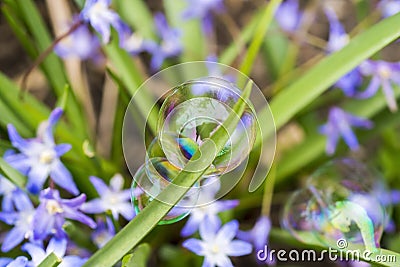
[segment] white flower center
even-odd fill
[[[65,212],[64,211],[58,203],[57,201],[53,200],[48,200],[46,204],[46,210],[52,215],[59,213]]]
[[[216,254],[218,254],[220,251],[220,247],[219,249],[218,245],[214,244],[211,249],[211,253]]]
[[[383,78],[383,79],[387,79],[391,77],[392,73],[391,69],[389,67],[385,66],[379,66],[378,71],[379,76]]]
[[[46,149],[48,150],[44,150],[40,155],[39,159],[40,163],[44,164],[48,164],[52,163],[55,158],[56,158],[56,154],[54,150],[50,149]]]
[[[117,197],[115,196],[111,196],[109,199],[110,204],[113,204],[111,205],[116,204],[119,202]]]
[[[107,13],[108,9],[108,7],[101,2],[98,2],[92,6],[89,12],[91,16],[96,17],[100,17],[106,13]]]

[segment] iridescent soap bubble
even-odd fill
[[[202,79],[194,80],[183,84],[169,91],[166,96],[161,108],[157,129],[160,145],[166,157],[174,165],[178,168],[183,168],[192,157],[198,147],[202,145],[224,122],[233,110],[235,104],[239,101],[240,97],[241,91],[229,82],[221,79],[208,77]],[[229,140],[221,151],[216,156],[211,167],[208,171],[207,175],[213,175],[231,171],[238,166],[246,159],[254,144],[256,133],[256,118],[251,106],[247,104],[236,128],[230,135]]]
[[[290,231],[296,238],[303,242],[310,242],[310,238],[315,238],[319,241],[333,248],[338,247],[338,240],[345,240],[349,243],[361,244],[367,249],[374,251],[378,245],[384,229],[388,222],[390,207],[386,206],[380,199],[387,192],[382,177],[374,170],[352,159],[342,159],[330,162],[319,169],[310,177],[305,187],[292,194],[285,206],[282,221],[283,227]]]
[[[180,171],[168,162],[168,160],[164,158],[151,158],[146,161],[146,163],[140,167],[134,176],[131,188],[131,194],[134,207],[136,213],[139,213],[152,202],[156,198],[160,201],[165,202],[158,196],[172,181]],[[199,189],[197,185],[194,185],[186,194],[170,211],[158,224],[168,224],[176,222],[182,219],[188,215],[193,207],[196,205],[199,193]]]

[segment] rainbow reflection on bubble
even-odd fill
[[[145,164],[140,167],[134,176],[131,188],[131,196],[135,211],[138,214],[154,200],[171,182],[178,174],[179,170],[169,163],[167,159],[159,157],[148,159]],[[190,212],[192,208],[196,205],[199,193],[199,187],[195,186],[190,189],[177,205],[175,205],[165,217],[158,224],[168,224],[176,222],[186,217]],[[138,187],[143,192],[138,195]]]
[[[223,127],[223,124],[232,112],[233,108],[240,98],[241,91],[233,84],[227,81],[221,79],[208,77],[187,82],[171,90],[164,95],[165,99],[161,107],[159,114],[159,120],[157,126],[158,139],[162,150],[166,158],[177,168],[183,169],[194,154],[199,146],[215,132],[219,127]],[[210,176],[231,171],[241,164],[247,157],[253,146],[256,136],[256,117],[251,106],[247,104],[235,130],[230,134],[229,139],[224,148],[216,157],[211,167],[207,171],[206,175]]]
[[[305,243],[310,242],[309,235],[304,235],[305,232],[311,232],[314,238],[328,246],[335,248],[339,239],[344,239],[351,243],[364,245],[367,250],[374,251],[378,246],[384,229],[388,222],[390,208],[380,201],[380,196],[387,192],[381,176],[374,170],[369,168],[353,159],[343,159],[330,162],[319,169],[310,177],[306,185],[301,189],[293,193],[283,209],[282,226],[299,240]]]

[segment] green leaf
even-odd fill
[[[282,1],[283,0],[271,0],[267,5],[259,22],[249,48],[243,61],[240,67],[240,71],[246,75],[250,74],[254,64],[255,59],[264,40],[264,37],[273,19],[275,12]]]
[[[236,126],[245,107],[253,85],[252,81],[249,81],[242,94],[242,98],[236,103],[231,113],[221,127],[206,141],[200,146],[186,166],[174,179],[172,184],[170,184],[152,202],[131,221],[113,238],[102,248],[93,255],[83,266],[110,267],[114,264],[130,250],[138,244],[179,201],[196,181],[203,175],[214,159],[218,152],[222,150],[229,138],[227,132],[231,133]]]
[[[58,266],[61,262],[61,259],[58,257],[52,252],[37,266],[40,267],[54,267]]]
[[[12,167],[1,157],[0,158],[0,167],[9,179],[11,181],[16,185],[21,188],[24,188],[26,181],[26,177],[24,176],[18,171]]]
[[[125,256],[122,260],[122,267],[146,267],[149,256],[150,256],[151,248],[148,243],[145,243],[140,245],[136,248],[132,254],[129,254]]]

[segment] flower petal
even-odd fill
[[[14,248],[15,247],[23,241],[26,233],[25,229],[17,227],[15,227],[9,231],[4,240],[2,245],[1,249],[3,252],[7,252]]]
[[[105,193],[109,191],[109,189],[102,179],[99,178],[94,176],[92,176],[89,178],[91,182],[100,196],[104,195]]]
[[[124,180],[121,174],[116,174],[111,178],[110,183],[111,189],[116,192],[120,191],[123,188]]]
[[[239,225],[238,221],[234,220],[232,221],[231,221],[222,226],[222,227],[217,234],[216,240],[219,242],[223,243],[231,241],[236,235],[239,227]]]
[[[249,243],[244,241],[238,240],[233,240],[227,246],[225,251],[227,255],[232,256],[241,256],[250,254],[252,251],[252,245]]]
[[[20,256],[18,257],[13,261],[9,263],[6,267],[25,267],[28,262],[28,259],[27,258],[23,256]]]
[[[192,239],[185,240],[182,245],[182,246],[196,254],[200,256],[204,256],[205,254],[204,245],[202,241],[197,239],[191,238]]]
[[[63,155],[69,151],[71,150],[72,146],[73,145],[67,144],[59,144],[54,148],[57,155],[59,157]]]
[[[46,254],[50,254],[52,252],[59,257],[62,258],[65,254],[67,247],[67,239],[62,239],[52,238],[49,242],[49,243],[46,250]]]
[[[22,246],[22,250],[28,253],[31,257],[33,262],[36,266],[38,265],[45,259],[46,255],[45,251],[40,247],[37,245],[31,243],[27,243]]]
[[[65,189],[69,192],[75,195],[79,195],[79,191],[73,179],[71,174],[66,167],[62,164],[60,160],[56,160],[53,164],[52,166],[51,173],[50,172],[51,177],[56,184]]]
[[[205,241],[208,242],[212,242],[214,239],[219,228],[221,223],[219,219],[218,220],[212,219],[211,220],[209,216],[206,216],[202,222],[200,224],[199,230],[201,238]]]
[[[28,181],[26,186],[29,192],[30,192],[34,194],[38,194],[43,187],[44,182],[45,182],[48,177],[49,173],[49,171],[48,167],[41,165],[33,165],[31,169],[28,174]]]
[[[95,199],[83,204],[80,209],[86,213],[93,214],[97,214],[105,212],[107,209],[107,208],[104,204],[104,202],[100,199]]]

